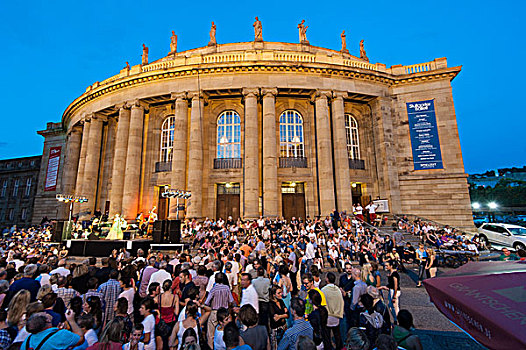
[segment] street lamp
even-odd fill
[[[490,202],[489,204],[488,202],[488,207],[491,209],[496,209],[498,206],[498,204],[494,202]]]
[[[472,203],[472,208],[477,210],[481,208],[481,207],[480,203],[476,202]]]

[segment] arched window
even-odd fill
[[[351,159],[360,159],[359,135],[358,132],[358,124],[355,118],[351,114],[346,114],[345,117],[346,137],[347,141],[347,145],[348,157]]]
[[[280,157],[304,157],[304,146],[303,123],[303,118],[297,111],[291,110],[286,110],[280,116]]]
[[[217,158],[241,158],[241,133],[240,129],[241,125],[240,120],[240,116],[234,111],[226,111],[221,113],[217,121]]]
[[[173,155],[174,134],[175,124],[175,116],[168,116],[164,121],[162,125],[161,132],[161,143],[160,162],[171,162]]]

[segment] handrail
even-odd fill
[[[393,217],[397,220],[402,219],[403,215],[409,218],[415,218],[411,221],[414,221],[414,219],[418,219],[425,222],[429,222],[441,228],[441,229],[445,228],[446,225],[450,228],[455,230],[460,233],[472,235],[473,233],[474,232],[469,232],[462,229],[460,229],[451,225],[447,224],[440,223],[430,219],[418,216],[419,215],[411,214],[404,214],[398,213],[400,214],[393,214]]]

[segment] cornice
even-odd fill
[[[243,65],[215,67],[204,67],[188,66],[184,69],[176,68],[172,70],[154,71],[142,73],[125,77],[85,93],[73,101],[64,112],[62,120],[64,126],[70,117],[80,108],[89,102],[115,92],[128,88],[167,80],[208,75],[251,73],[299,73],[337,77],[347,79],[373,82],[386,85],[388,87],[393,87],[430,81],[447,79],[451,80],[461,71],[461,66],[397,76],[386,73],[355,68],[326,65],[328,67],[309,67],[304,64],[292,65],[272,65],[255,63],[250,65]]]

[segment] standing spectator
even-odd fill
[[[70,306],[70,301],[75,297],[80,295],[76,290],[68,286],[68,278],[61,275],[59,275],[57,280],[57,284],[58,288],[56,289],[56,293],[58,298],[62,299],[66,307],[69,308]]]
[[[151,299],[145,299],[141,304],[139,311],[144,318],[142,324],[144,327],[144,335],[143,342],[145,346],[145,350],[156,350],[155,327],[155,317],[152,313],[155,307],[154,301]]]
[[[32,315],[26,322],[26,328],[30,335],[22,344],[20,348],[23,349],[35,349],[40,345],[40,350],[66,350],[84,344],[84,338],[82,331],[75,321],[75,315],[70,311],[65,315],[72,331],[65,330],[52,327],[51,322],[52,317],[45,313],[37,313]]]
[[[258,267],[257,272],[258,277],[252,280],[252,283],[257,292],[258,296],[259,316],[259,324],[265,326],[269,330],[269,300],[270,302],[269,294],[271,283],[269,279],[265,277],[265,271],[262,267]]]
[[[199,287],[199,300],[204,301],[204,299],[206,292],[206,287],[208,283],[208,278],[206,275],[206,267],[203,265],[199,265],[197,268],[197,276],[192,280],[197,287]]]
[[[336,349],[338,350],[342,349],[343,345],[340,330],[340,321],[344,315],[344,300],[341,291],[335,284],[336,276],[331,271],[326,274],[327,284],[322,290],[326,298],[327,304],[326,308],[328,313],[327,327],[329,331],[329,338],[332,333],[336,342]]]
[[[8,302],[21,290],[26,290],[30,292],[31,302],[36,301],[36,297],[39,290],[41,286],[38,281],[34,280],[34,276],[38,269],[37,265],[31,264],[25,267],[24,270],[23,277],[17,280],[12,283],[9,289],[8,295],[6,297],[6,302]]]
[[[384,329],[385,322],[382,315],[374,310],[374,302],[373,297],[366,293],[361,296],[360,300],[365,310],[360,314],[359,325],[361,328],[365,328],[365,332],[371,344],[375,344],[378,337]]]
[[[11,344],[13,340],[11,335],[8,329],[8,326],[6,321],[7,319],[7,315],[6,311],[2,310],[0,310],[0,349],[3,350],[8,348]]]
[[[122,350],[121,336],[123,329],[123,324],[121,320],[114,319],[108,322],[103,331],[100,337],[100,341],[86,349],[87,350]]]
[[[388,260],[385,264],[385,269],[389,272],[388,278],[388,282],[387,286],[382,286],[377,289],[382,290],[388,290],[389,304],[394,321],[396,322],[396,316],[399,310],[399,298],[401,293],[400,290],[400,276],[396,270],[396,267],[390,262]]]
[[[401,310],[398,314],[398,320],[399,324],[394,326],[393,333],[393,337],[400,347],[409,350],[422,350],[423,348],[421,343],[419,337],[411,332],[414,328],[412,314],[407,310]]]
[[[258,325],[259,319],[258,315],[255,309],[250,305],[244,305],[240,310],[239,315],[239,319],[244,326],[246,327],[245,331],[241,332],[241,337],[245,343],[250,346],[254,350],[266,350],[269,345],[268,332],[265,326],[261,325]]]
[[[120,283],[117,280],[119,273],[117,270],[112,270],[109,276],[109,280],[101,285],[98,291],[102,293],[105,306],[104,309],[104,322],[106,323],[114,318],[115,313],[114,308],[116,302],[118,298],[121,291]]]
[[[26,312],[27,306],[29,305],[31,296],[27,290],[21,290],[15,295],[9,304],[7,311],[7,321],[9,326],[18,327],[21,322]]]
[[[152,274],[148,283],[148,287],[151,283],[157,282],[161,285],[167,280],[172,281],[172,277],[170,273],[166,270],[168,266],[167,262],[163,260],[159,264],[159,270],[153,273]]]
[[[86,340],[88,346],[94,345],[97,341],[98,343],[98,338],[97,334],[93,328],[95,323],[95,321],[92,315],[88,314],[83,314],[78,317],[78,324],[82,331],[83,331],[85,340]]]
[[[289,317],[288,310],[283,300],[283,287],[274,285],[271,289],[270,296],[270,307],[269,311],[270,325],[271,333],[270,331],[271,349],[276,350],[278,345],[282,338],[286,329],[286,321]]]
[[[310,290],[308,294],[309,294],[309,299],[313,306],[313,310],[308,316],[308,322],[312,325],[313,329],[313,340],[317,346],[323,346],[323,349],[332,350],[332,345],[330,339],[330,334],[328,330],[327,325],[328,313],[325,307],[321,305],[321,295],[315,290]]]
[[[367,284],[361,280],[361,271],[357,268],[352,268],[352,276],[354,281],[354,285],[352,289],[352,295],[350,307],[351,313],[351,327],[354,327],[358,325],[359,317],[361,311],[359,304],[360,298],[362,295],[367,293]]]
[[[248,344],[239,345],[240,341],[240,335],[239,330],[235,324],[235,323],[231,322],[225,326],[223,337],[224,342],[227,350],[253,350]],[[293,348],[290,349],[293,350]]]
[[[141,271],[139,279],[139,296],[144,299],[147,295],[147,294],[149,283],[150,278],[152,274],[158,271],[158,270],[159,269],[155,268],[156,258],[151,256],[148,260],[148,266],[147,266]]]
[[[127,314],[129,315],[133,315],[134,309],[133,305],[134,307],[135,290],[132,285],[132,282],[130,277],[122,276],[122,273],[119,279],[120,286],[122,290],[118,297],[120,298],[123,297],[127,299],[128,303]]]
[[[425,267],[427,263],[427,253],[425,249],[424,248],[424,244],[420,243],[419,247],[416,251],[416,257],[418,264],[419,268],[418,273],[418,280],[417,287],[421,287],[422,286],[422,282],[424,279]]]
[[[435,251],[431,248],[427,248],[426,252],[428,257],[426,263],[425,269],[427,278],[434,278],[436,275],[438,264]]]
[[[226,350],[226,346],[223,340],[224,329],[227,324],[231,321],[231,316],[226,308],[219,308],[217,311],[217,320],[218,324],[214,332],[213,342],[214,342],[212,350]]]
[[[257,313],[259,310],[259,297],[257,292],[251,282],[253,277],[248,273],[241,273],[241,287],[243,288],[242,292],[242,296],[240,304],[241,307],[248,304],[252,305]]]
[[[296,344],[299,336],[304,335],[312,339],[313,337],[313,329],[309,322],[304,320],[305,310],[305,305],[304,301],[296,297],[291,299],[291,309],[294,321],[292,327],[287,330],[284,335],[278,346],[278,350],[296,350]],[[228,343],[227,345],[227,350],[228,350]]]
[[[102,328],[103,320],[103,315],[101,299],[97,296],[93,295],[86,298],[83,307],[85,313],[93,316],[94,320],[94,329],[99,332]]]
[[[207,330],[207,338],[209,346],[213,347],[214,342],[213,338],[216,327],[218,323],[217,318],[217,313],[220,308],[224,308],[228,309],[234,302],[231,291],[228,284],[227,276],[223,273],[220,272],[216,274],[216,283],[210,291],[205,302],[205,305],[211,308],[210,316],[208,317]]]

